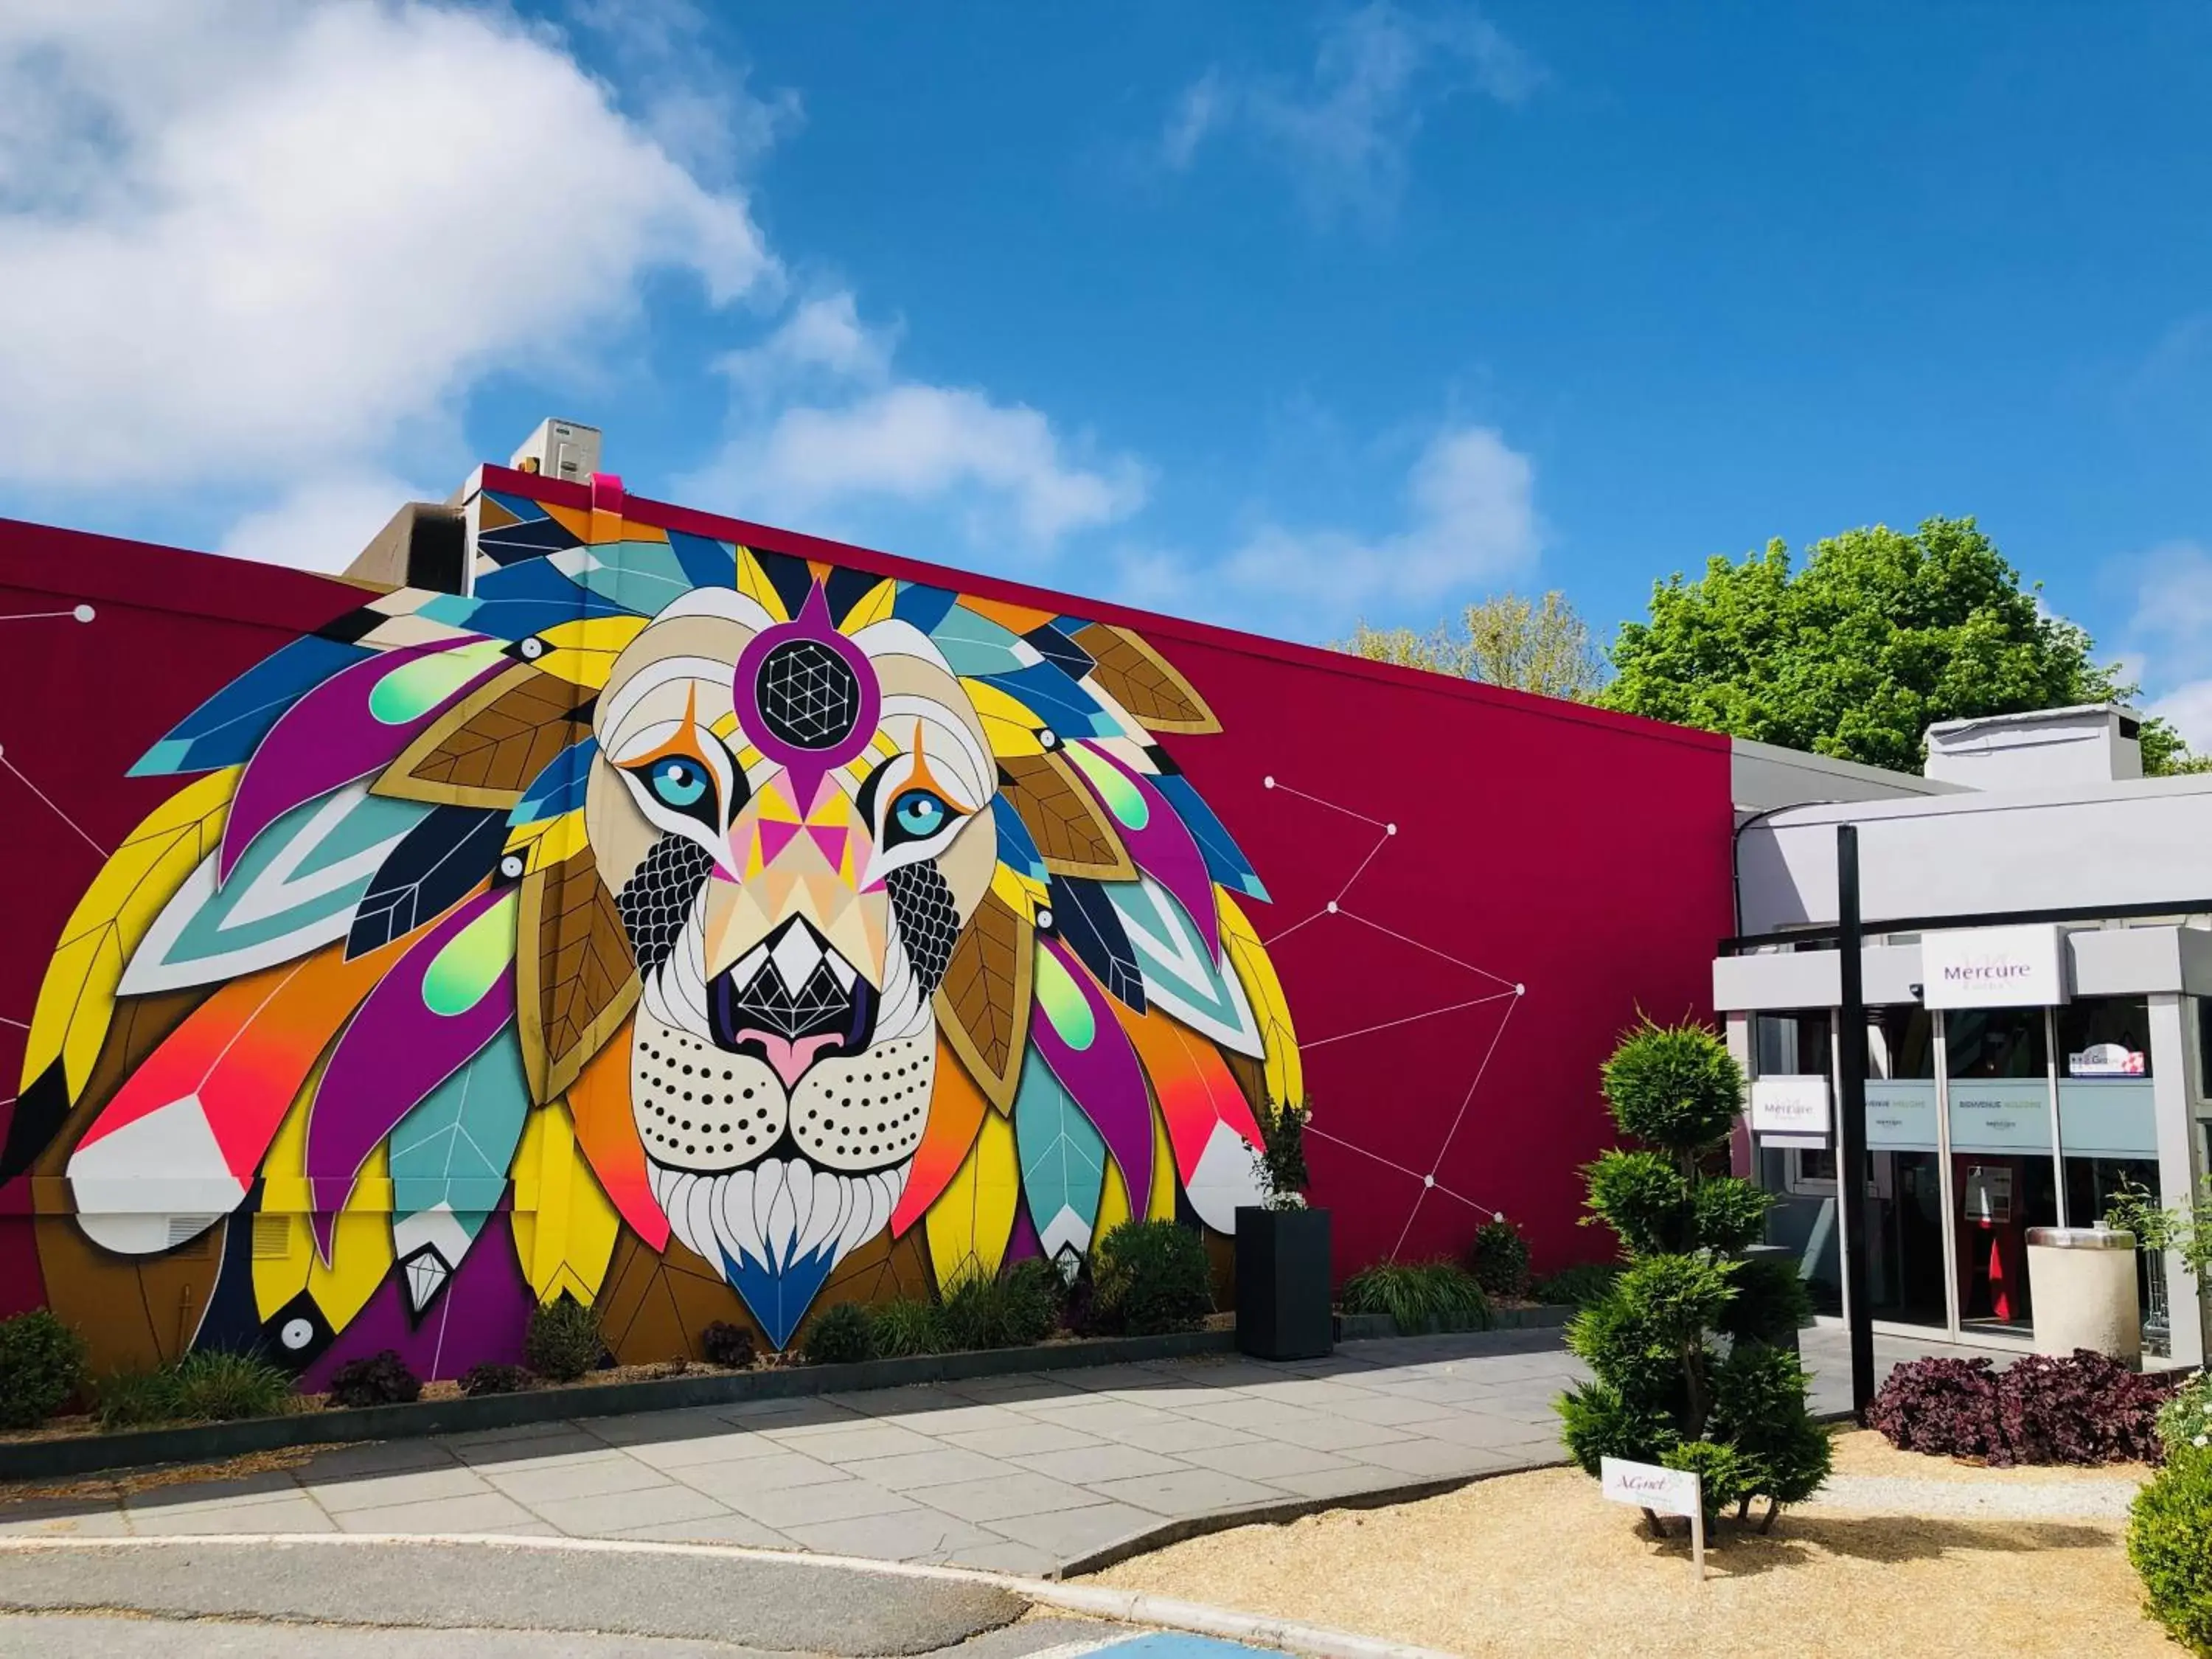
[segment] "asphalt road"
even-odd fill
[[[802,1564],[680,1554],[548,1553],[489,1545],[210,1546],[182,1540],[173,1546],[0,1553],[0,1652],[297,1654],[379,1659],[384,1654],[504,1654],[497,1632],[515,1632],[514,1652],[605,1655],[805,1654],[872,1659],[960,1650],[963,1659],[1009,1659],[1070,1638],[1028,1638],[1044,1621],[1016,1626],[1027,1604],[994,1585],[906,1578]],[[94,1613],[137,1613],[138,1620],[83,1617]],[[997,1643],[975,1640],[1006,1630]]]

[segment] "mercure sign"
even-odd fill
[[[2055,925],[2045,924],[1929,933],[1921,940],[1923,1005],[1932,1010],[2048,1006],[2065,1001],[2064,956],[2060,932]]]

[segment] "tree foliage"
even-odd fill
[[[1616,709],[1902,771],[1920,769],[1925,727],[1942,720],[2133,698],[2139,689],[2092,658],[2093,642],[2085,630],[2042,608],[2038,595],[1972,519],[1931,518],[1910,534],[1877,525],[1816,542],[1801,570],[1781,540],[1736,563],[1717,555],[1696,581],[1677,574],[1654,586],[1648,621],[1624,623],[1610,653],[1616,676],[1597,700]],[[2185,744],[2169,726],[2151,718],[2140,732],[2146,773],[2193,769]]]
[[[1586,623],[1561,592],[1552,590],[1535,601],[1510,592],[1468,605],[1455,623],[1448,618],[1424,635],[1410,629],[1375,629],[1360,622],[1351,638],[1333,647],[1362,657],[1555,697],[1589,702],[1603,684],[1604,665]]]

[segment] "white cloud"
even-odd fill
[[[1363,613],[1424,611],[1451,594],[1474,590],[1525,572],[1540,556],[1545,532],[1534,503],[1534,465],[1493,427],[1449,426],[1433,435],[1411,468],[1405,485],[1406,521],[1395,532],[1372,537],[1339,528],[1264,524],[1219,562],[1209,563],[1158,548],[1127,547],[1116,559],[1117,596],[1133,605],[1206,611],[1233,624],[1321,637],[1345,632]]]
[[[1048,553],[1064,536],[1123,520],[1144,504],[1146,471],[1132,456],[1090,457],[1088,445],[1066,437],[1037,409],[996,400],[981,389],[897,380],[891,368],[895,334],[866,328],[849,293],[839,292],[802,302],[763,343],[724,360],[739,393],[736,427],[715,459],[686,484],[690,493],[748,517],[803,523],[827,513],[843,523],[889,506],[924,506],[954,516],[971,544],[1034,555]]]
[[[2121,659],[2154,694],[2148,712],[2169,720],[2197,752],[2212,752],[2212,551],[2201,543],[2185,539],[2164,543],[2124,562],[2135,581],[2136,605],[2130,627],[2130,648]]]
[[[295,485],[270,507],[246,514],[234,524],[216,550],[227,556],[314,570],[337,572],[351,562],[407,501],[442,498],[444,489],[427,490],[380,471],[311,479]]]
[[[1231,79],[1214,67],[1184,91],[1164,125],[1158,143],[1159,159],[1171,169],[1187,169],[1212,136],[1239,129],[1262,151],[1287,167],[1310,206],[1324,216],[1345,210],[1371,213],[1387,210],[1403,188],[1408,149],[1430,109],[1468,88],[1509,106],[1525,101],[1545,76],[1541,67],[1470,7],[1408,10],[1384,0],[1373,0],[1333,25],[1324,35],[1310,76],[1296,81],[1266,76]]]
[[[530,368],[635,317],[640,279],[656,268],[691,271],[716,305],[773,289],[780,272],[738,190],[707,188],[570,57],[557,37],[494,9],[456,9],[408,0],[223,0],[221,4],[100,6],[76,0],[14,0],[0,12],[0,479],[106,488],[194,480],[252,483],[376,464],[399,432],[453,422],[463,392],[489,372]]]

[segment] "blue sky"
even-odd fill
[[[1781,538],[1969,512],[2193,734],[2212,744],[2212,11],[2185,6],[1103,5],[433,7],[230,0],[131,19],[58,0],[24,0],[0,27],[0,511],[322,566],[340,563],[406,490],[443,492],[551,411],[599,423],[630,488],[915,554],[1314,640],[1366,620],[1422,625],[1497,587],[1562,587],[1607,636],[1660,574]]]

